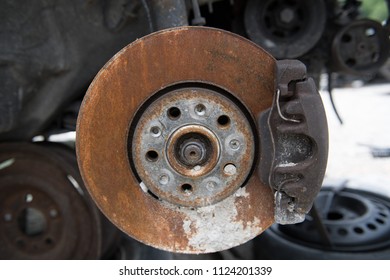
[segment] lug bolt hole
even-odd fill
[[[47,245],[52,245],[54,243],[53,239],[49,238],[47,238],[46,237],[45,242]]]
[[[341,228],[340,229],[339,228],[337,232],[340,236],[344,236],[348,235],[348,231],[346,229],[342,228]]]
[[[171,107],[170,109],[169,107],[168,113],[168,117],[173,120],[175,120],[179,118],[181,114],[181,112],[179,108],[175,107]]]
[[[220,126],[224,128],[228,126],[229,126],[230,122],[230,118],[226,115],[220,115],[222,116],[218,117],[217,121]]]
[[[371,230],[376,230],[377,228],[374,224],[370,223],[366,226]]]
[[[188,184],[183,184],[181,187],[181,191],[186,195],[191,195],[193,191],[192,185]]]
[[[377,217],[376,222],[382,225],[386,223],[385,222],[383,219],[378,218]]]
[[[146,155],[146,159],[149,161],[154,162],[158,160],[158,156],[159,156],[157,152],[153,150],[151,150],[147,152]]]
[[[195,106],[195,112],[198,116],[202,116],[205,115],[206,111],[206,107],[202,104],[199,104]]]
[[[347,34],[345,34],[341,37],[341,41],[344,43],[348,43],[352,41],[352,39],[351,35]]]
[[[225,165],[223,170],[226,175],[231,176],[235,174],[236,174],[237,170],[236,166],[233,164],[230,163]]]

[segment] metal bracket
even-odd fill
[[[272,107],[267,111],[260,115],[259,120],[261,148],[261,156],[259,170],[261,179],[275,191],[275,222],[281,224],[292,224],[302,222],[312,206],[315,198],[321,187],[326,168],[328,151],[328,131],[325,111],[319,94],[312,79],[306,77],[306,68],[304,64],[296,60],[282,60],[277,62],[277,87]]]
[[[191,25],[200,26],[204,26],[206,23],[206,19],[203,17],[202,16],[200,10],[200,6],[198,0],[192,0],[192,6],[194,14],[194,17],[191,22],[193,24]]]

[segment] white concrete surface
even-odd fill
[[[382,147],[386,147],[390,148],[390,84],[384,84],[382,85],[366,86],[359,88],[352,88],[334,89],[334,98],[336,106],[344,122],[343,126],[339,123],[331,106],[329,96],[327,92],[322,92],[321,94],[328,118],[330,147],[329,148],[329,158],[325,181],[325,184],[331,184],[336,181],[348,180],[347,186],[376,191],[386,195],[390,196],[390,158],[373,158],[367,146]]]

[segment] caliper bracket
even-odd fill
[[[306,77],[306,68],[304,64],[296,60],[282,60],[277,62],[276,82],[277,86],[272,107],[260,115],[259,120],[261,147],[261,156],[259,170],[262,181],[270,186],[274,190],[275,208],[275,222],[281,224],[292,224],[302,222],[312,206],[315,198],[321,187],[326,168],[328,151],[328,131],[326,117],[321,98],[312,79]]]

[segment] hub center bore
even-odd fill
[[[177,129],[171,136],[167,143],[167,157],[169,162],[173,169],[182,175],[195,178],[206,174],[215,168],[219,158],[220,152],[220,146],[219,141],[215,134],[205,127],[197,124],[190,124]]]
[[[181,163],[191,168],[197,165],[203,165],[210,158],[210,154],[213,152],[212,149],[211,144],[208,138],[204,137],[204,135],[196,133],[191,133],[182,136],[175,145],[175,155]]]

